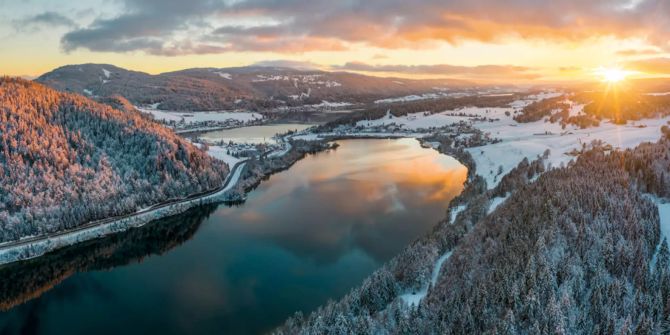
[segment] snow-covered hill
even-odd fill
[[[464,81],[450,80],[405,80],[401,82],[396,79],[375,77],[343,72],[330,72],[314,70],[299,70],[290,68],[254,66],[231,68],[196,68],[153,75],[141,72],[131,71],[108,64],[82,64],[60,67],[39,77],[35,80],[63,91],[75,92],[93,97],[105,97],[117,94],[123,96],[136,105],[148,105],[158,103],[158,109],[179,110],[219,110],[241,108],[259,108],[277,106],[297,106],[305,104],[313,105],[327,101],[334,103],[372,102],[377,100],[417,94],[422,95],[473,85]]]

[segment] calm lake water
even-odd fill
[[[266,125],[246,127],[229,129],[207,132],[198,136],[201,138],[210,141],[222,141],[227,142],[231,141],[239,143],[272,143],[276,142],[271,138],[277,134],[284,133],[291,131],[300,131],[314,126],[310,124],[272,124],[270,125]]]
[[[213,205],[192,210],[182,215],[158,221],[144,227],[74,247],[25,263],[0,268],[0,321],[0,334],[254,334],[267,332],[298,310],[310,312],[329,299],[337,299],[362,282],[364,278],[443,218],[448,202],[461,191],[468,171],[454,159],[423,148],[413,139],[395,140],[347,140],[335,151],[308,156],[286,171],[274,175],[249,194],[247,202],[237,207]]]

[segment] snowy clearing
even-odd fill
[[[137,107],[141,112],[153,115],[156,120],[179,122],[183,120],[186,123],[193,123],[213,121],[222,122],[232,120],[244,122],[263,119],[262,114],[251,112],[211,111],[203,112],[205,111],[181,112],[160,110],[153,108],[149,108]]]
[[[309,105],[312,107],[316,107],[316,108],[320,107],[324,107],[335,108],[351,106],[353,104],[346,102],[329,102],[324,100],[319,104]]]
[[[488,189],[494,188],[503,176],[507,174],[525,158],[531,161],[549,151],[549,156],[545,162],[548,166],[557,167],[568,163],[576,157],[573,153],[589,146],[594,141],[601,141],[615,148],[623,149],[632,148],[644,142],[656,142],[661,136],[660,127],[670,122],[670,116],[662,118],[646,119],[630,122],[626,125],[618,125],[604,119],[598,127],[581,129],[573,125],[568,125],[564,128],[558,123],[550,123],[544,119],[535,122],[519,123],[514,120],[515,111],[533,102],[561,96],[563,92],[545,92],[527,96],[511,103],[506,107],[485,108],[469,107],[435,113],[420,112],[398,117],[394,116],[389,112],[379,119],[358,121],[355,126],[359,129],[342,133],[329,133],[317,134],[305,133],[295,136],[296,139],[312,140],[332,136],[363,137],[421,137],[427,135],[430,128],[439,128],[462,122],[466,122],[493,138],[502,142],[466,149],[472,156],[476,164],[478,174],[486,180]],[[571,104],[569,112],[571,116],[583,114],[584,105],[566,101]],[[379,132],[378,128],[387,126],[396,126],[400,131]]]
[[[228,149],[223,147],[217,146],[209,146],[209,150],[207,151],[208,155],[212,157],[220,160],[226,163],[230,167],[234,166],[234,165],[242,160],[227,153]]]
[[[407,102],[423,100],[443,98],[444,97],[453,97],[464,96],[468,95],[467,93],[457,92],[450,92],[452,93],[444,92],[439,92],[437,93],[426,93],[419,95],[410,95],[399,97],[390,98],[382,99],[374,101],[375,104],[395,103],[400,102]]]
[[[657,200],[657,204],[659,211],[660,222],[661,238],[661,242],[665,238],[669,240],[670,244],[670,203],[663,203]]]
[[[499,205],[506,201],[509,195],[504,196],[506,197],[497,197],[493,198],[489,207],[487,214],[491,214],[492,212],[496,210]]]
[[[399,298],[404,301],[407,305],[412,306],[418,306],[421,300],[425,297],[430,286],[434,286],[439,278],[441,268],[445,261],[452,255],[452,251],[449,251],[437,259],[431,276],[431,280],[429,285],[423,287],[422,289],[415,293],[408,293],[400,295]]]
[[[360,121],[355,125],[365,127],[373,127],[391,125],[395,124],[404,128],[413,130],[422,129],[427,129],[433,127],[441,127],[464,121],[470,121],[473,117],[455,115],[454,111],[447,111],[449,112],[435,113],[437,114],[423,115],[426,113],[413,113],[398,117],[393,116],[391,113],[387,113],[384,117],[374,120]],[[469,113],[468,109],[456,111],[456,114],[461,113]]]
[[[632,124],[624,125],[617,125],[604,120],[599,127],[580,129],[571,125],[562,130],[560,124],[541,121],[526,123],[519,123],[504,115],[500,115],[500,121],[475,123],[474,126],[485,132],[490,133],[492,137],[502,139],[500,143],[467,149],[475,160],[477,167],[477,173],[486,179],[489,188],[495,187],[499,181],[498,171],[502,167],[501,177],[508,173],[524,158],[532,160],[543,154],[546,150],[550,150],[550,156],[546,162],[554,167],[566,164],[575,157],[565,154],[573,150],[580,150],[583,145],[588,145],[595,140],[599,140],[611,145],[616,148],[632,148],[644,142],[657,141],[661,136],[660,127],[670,121],[670,117],[637,121],[636,126]]]
[[[455,222],[457,215],[468,207],[465,205],[459,205],[459,206],[452,208],[450,218],[450,224],[452,224]]]
[[[519,123],[513,120],[514,108],[503,107],[489,108],[468,107],[434,114],[422,113],[415,113],[399,117],[389,114],[377,120],[359,121],[356,126],[371,127],[395,124],[409,130],[427,129],[431,127],[441,127],[462,121],[471,122],[473,126],[491,135],[491,137],[501,139],[500,143],[467,149],[475,160],[478,174],[486,179],[488,188],[496,187],[500,177],[510,172],[524,157],[533,160],[542,155],[547,150],[551,150],[548,162],[554,167],[566,164],[575,157],[566,154],[574,149],[578,150],[596,140],[600,140],[617,148],[632,148],[643,142],[656,141],[660,138],[660,127],[670,122],[670,117],[642,120],[626,125],[617,125],[604,120],[599,127],[583,129],[570,125],[563,129],[559,123],[550,123],[543,120],[529,123]],[[571,116],[582,113],[583,105],[575,104],[570,110]],[[542,98],[559,96],[560,92],[541,95]],[[524,105],[527,101],[518,101],[510,105]],[[489,121],[482,121],[485,116]]]
[[[222,78],[229,80],[232,80],[232,75],[228,73],[217,71],[213,72],[213,73],[218,75]]]
[[[650,263],[650,270],[653,270],[655,266],[658,253],[660,249],[662,243],[666,240],[670,245],[670,203],[651,194],[646,194],[658,207],[660,223],[660,236],[659,243],[656,247],[654,254]]]

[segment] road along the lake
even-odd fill
[[[188,196],[181,199],[175,199],[139,210],[136,212],[89,222],[72,229],[40,236],[27,237],[16,241],[11,241],[0,244],[0,265],[37,257],[54,250],[88,240],[123,231],[133,227],[138,227],[157,219],[182,213],[188,209],[204,204],[225,201],[225,194],[235,186],[239,179],[247,161],[240,161],[233,166],[222,185],[216,189]]]

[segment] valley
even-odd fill
[[[101,104],[74,94],[46,92],[105,110],[130,113],[136,122],[149,124],[223,169],[218,182],[201,191],[150,200],[129,210],[61,228],[11,238],[0,244],[0,272],[14,278],[2,290],[5,329],[19,329],[31,310],[41,304],[51,305],[63,287],[90,280],[102,283],[119,299],[131,299],[125,292],[131,281],[158,280],[163,286],[145,296],[143,305],[173,296],[176,302],[146,317],[156,320],[166,313],[187,313],[177,301],[186,278],[175,281],[154,278],[151,271],[181,268],[174,276],[193,274],[198,283],[206,279],[217,301],[195,300],[185,304],[212,318],[189,326],[164,324],[163,333],[201,332],[252,333],[406,333],[410,324],[428,329],[459,329],[453,333],[480,331],[495,326],[485,319],[472,323],[461,313],[445,314],[439,299],[463,299],[444,289],[445,281],[471,291],[462,276],[467,258],[492,264],[492,273],[476,271],[472,276],[489,276],[518,271],[517,281],[535,274],[509,269],[519,263],[502,264],[483,250],[476,236],[493,232],[491,253],[509,253],[496,239],[518,234],[520,222],[533,222],[542,204],[552,204],[541,217],[553,224],[523,232],[520,243],[542,255],[544,264],[554,261],[549,254],[578,246],[581,253],[606,252],[601,233],[591,236],[592,246],[570,238],[586,211],[570,211],[568,221],[551,221],[558,209],[583,203],[586,188],[602,203],[632,203],[627,213],[591,205],[599,223],[612,219],[616,228],[604,238],[624,241],[636,258],[625,258],[611,280],[589,277],[585,286],[560,286],[571,305],[585,304],[578,297],[615,282],[645,286],[645,299],[664,299],[664,290],[655,283],[670,272],[646,276],[631,284],[631,267],[642,259],[649,267],[670,262],[665,239],[669,176],[667,154],[669,115],[664,107],[639,115],[629,115],[625,122],[595,114],[579,91],[560,89],[530,90],[505,88],[445,94],[424,93],[351,103],[222,110],[161,110],[161,103],[139,106],[82,92]],[[108,324],[112,306],[98,301],[88,318],[91,326]],[[148,239],[162,240],[181,219],[186,233],[144,252],[141,246]],[[468,313],[484,315],[514,308],[503,304],[482,306],[471,300]],[[52,308],[39,312],[47,317],[41,329],[60,329],[65,319]],[[83,291],[81,300],[69,300],[78,313],[89,308],[87,300],[101,298]],[[523,327],[555,328],[554,318],[536,315],[537,323]],[[215,273],[194,268],[184,271],[185,259],[201,259],[190,267],[225,268]],[[589,271],[611,271],[608,264],[574,264]],[[145,333],[149,329],[115,326],[109,332]],[[17,84],[45,91],[36,84],[8,81],[6,90]],[[88,324],[68,323],[71,332],[80,333]],[[284,81],[283,77],[258,77],[251,82]],[[529,211],[519,208],[534,196],[536,208]],[[44,264],[55,259],[65,268],[55,271]],[[97,257],[82,260],[79,250],[91,250]],[[212,249],[213,245],[224,246],[235,259]],[[622,216],[645,224],[631,228]],[[279,284],[284,294],[276,296],[269,287]],[[32,274],[39,269],[44,278],[38,282]],[[595,326],[598,320],[586,319],[578,322]],[[250,320],[261,317],[265,321],[249,326]],[[599,301],[599,308],[608,308],[608,301]],[[524,315],[528,310],[514,309],[512,313]],[[316,81],[328,89],[339,86]],[[560,197],[566,188],[575,195]],[[644,313],[659,313],[637,306]],[[240,288],[246,296],[235,296]],[[284,278],[273,283],[271,276]],[[557,264],[554,271],[566,271]],[[117,276],[126,278],[116,285]],[[436,323],[438,317],[449,324]]]

